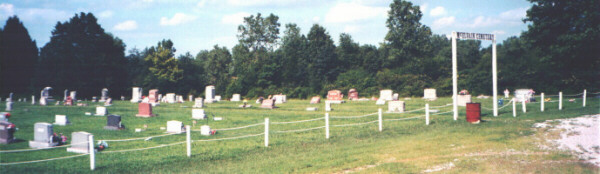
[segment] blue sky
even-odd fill
[[[49,41],[51,32],[58,21],[64,22],[79,12],[91,12],[97,17],[100,25],[108,32],[122,39],[129,50],[135,47],[139,49],[155,45],[162,39],[172,39],[178,55],[189,52],[195,55],[201,50],[211,49],[215,44],[231,49],[237,42],[237,26],[242,24],[243,17],[261,12],[265,16],[272,13],[280,17],[281,33],[285,30],[285,23],[296,23],[301,29],[302,33],[306,34],[312,25],[317,23],[325,27],[336,43],[341,33],[349,33],[358,43],[377,45],[382,42],[388,30],[385,25],[391,0],[345,0],[333,1],[311,0],[209,0],[187,1],[153,0],[68,0],[64,1],[42,0],[9,0],[0,3],[0,20],[2,28],[9,16],[16,15],[21,19],[33,39],[37,41],[38,47],[42,47]],[[511,36],[517,36],[528,27],[522,21],[531,4],[523,0],[504,0],[500,1],[484,0],[440,1],[416,0],[412,3],[420,6],[423,13],[421,23],[430,27],[434,33],[446,35],[454,31],[489,33],[497,34],[498,43]],[[491,44],[484,41],[483,46]]]

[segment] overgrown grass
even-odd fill
[[[290,130],[324,126],[324,120],[294,124],[270,125],[271,130],[269,147],[264,147],[263,136],[232,140],[193,143],[191,159],[186,156],[185,144],[140,151],[117,153],[104,153],[109,151],[141,148],[185,141],[185,134],[154,138],[148,141],[109,142],[108,150],[96,154],[96,172],[105,173],[325,173],[351,171],[370,173],[418,173],[435,166],[451,163],[455,166],[442,171],[456,173],[527,173],[531,172],[548,173],[598,173],[598,168],[584,163],[565,152],[540,150],[531,137],[536,132],[531,128],[534,123],[552,119],[567,118],[600,113],[600,99],[588,97],[588,107],[582,108],[580,99],[573,103],[565,100],[562,111],[558,111],[558,103],[546,103],[545,112],[539,112],[539,103],[527,105],[527,113],[521,113],[521,106],[517,104],[518,116],[513,119],[511,106],[501,109],[499,117],[493,117],[491,111],[482,109],[484,123],[471,124],[464,122],[465,108],[460,106],[459,120],[454,121],[451,113],[432,116],[430,125],[426,127],[424,118],[395,121],[385,121],[382,132],[378,132],[377,123],[348,127],[331,127],[331,139],[325,139],[324,129],[320,129],[297,133],[275,133],[275,131]],[[63,133],[69,136],[76,131],[86,131],[94,134],[94,139],[123,139],[165,134],[159,127],[165,127],[168,120],[178,120],[187,125],[192,125],[191,112],[192,101],[181,104],[163,104],[153,109],[159,117],[147,118],[136,118],[137,105],[126,101],[116,101],[114,105],[107,108],[110,113],[122,116],[122,122],[128,128],[120,131],[103,130],[106,123],[106,117],[84,116],[85,112],[95,112],[95,102],[85,107],[69,106],[32,106],[27,103],[15,103],[10,121],[16,124],[19,129],[15,135],[21,142],[0,146],[0,150],[27,149],[29,140],[33,140],[33,123],[38,122],[54,122],[54,114],[65,114],[73,124],[65,126],[54,126],[54,131]],[[324,117],[324,104],[310,105],[308,100],[291,100],[273,110],[258,108],[256,103],[249,109],[238,108],[239,102],[222,102],[206,105],[205,112],[211,116],[224,117],[224,121],[207,121],[212,128],[225,128],[242,126],[264,122],[267,117],[273,122],[295,121]],[[89,173],[89,156],[29,164],[0,166],[0,173]],[[334,106],[330,116],[353,116],[374,113],[380,108],[384,109],[384,119],[405,118],[423,115],[424,111],[401,114],[385,113],[387,106],[377,106],[374,101],[352,102]],[[5,163],[35,160],[74,155],[63,148],[17,153],[0,153],[0,162]],[[244,129],[218,132],[216,136],[202,136],[197,132],[192,132],[192,140],[232,137],[263,133],[263,125]],[[376,120],[377,115],[354,119],[330,119],[330,125],[352,124]],[[424,107],[426,101],[418,98],[406,99],[406,111]],[[451,103],[451,98],[441,98],[428,103],[433,107]],[[491,99],[473,99],[487,108],[492,108]],[[136,134],[134,128],[142,128],[144,124],[148,125],[148,130]],[[319,107],[319,112],[305,111],[306,107]],[[199,129],[206,121],[199,121],[193,129]],[[438,109],[442,112],[451,111],[451,106]],[[505,154],[509,152],[523,152],[519,154]]]

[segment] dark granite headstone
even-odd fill
[[[8,144],[13,142],[16,140],[14,136],[14,131],[15,133],[16,129],[15,125],[9,122],[5,121],[0,121],[0,144]]]
[[[125,129],[125,127],[121,122],[121,116],[117,115],[111,115],[107,116],[107,125],[103,128],[105,129],[112,130],[116,130]]]

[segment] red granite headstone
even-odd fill
[[[276,108],[275,105],[274,99],[265,99],[262,101],[261,108],[265,108],[272,109]]]
[[[321,98],[319,97],[321,96],[315,96],[311,98],[310,104],[316,104],[320,103]]]
[[[356,89],[353,88],[349,90],[348,95],[348,99],[351,100],[355,100],[359,99],[358,95],[358,91],[357,93]]]
[[[158,103],[158,94],[159,90],[157,89],[153,89],[149,90],[149,96],[148,94],[149,102],[150,103]]]
[[[138,108],[138,114],[136,114],[136,117],[153,117],[158,115],[153,114],[152,111],[152,107],[150,103],[146,103],[142,102],[143,103],[139,103]]]
[[[343,99],[343,95],[340,90],[330,90],[329,92],[328,90],[327,100],[334,101],[342,101]]]

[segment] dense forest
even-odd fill
[[[75,14],[70,20],[57,23],[48,42],[42,48],[38,48],[17,16],[10,17],[0,32],[0,96],[6,96],[11,92],[22,96],[37,95],[44,86],[54,87],[53,95],[61,95],[63,89],[76,90],[81,97],[99,96],[102,88],[109,88],[111,96],[130,95],[132,86],[142,87],[147,95],[147,89],[160,89],[161,93],[172,92],[180,94],[203,95],[205,85],[215,85],[217,94],[227,97],[237,92],[248,98],[282,93],[294,98],[305,98],[315,95],[324,96],[328,90],[337,89],[345,92],[356,87],[361,97],[378,95],[380,89],[391,89],[403,96],[423,96],[423,88],[436,88],[438,95],[449,96],[452,88],[451,71],[451,40],[445,36],[433,34],[429,27],[420,23],[423,14],[418,6],[404,0],[394,0],[390,5],[386,24],[388,31],[380,45],[368,45],[357,43],[350,34],[341,33],[336,46],[326,28],[316,23],[305,33],[294,23],[281,25],[276,14],[265,16],[259,13],[244,18],[244,23],[238,27],[238,44],[231,49],[217,45],[210,49],[195,54],[189,52],[176,56],[176,44],[168,39],[157,41],[156,45],[148,48],[126,50],[126,45],[118,37],[106,32],[92,13]],[[592,0],[560,1],[556,0],[529,0],[532,4],[523,22],[528,22],[528,30],[517,37],[512,37],[498,43],[497,50],[498,64],[498,89],[530,88],[548,93],[564,92],[595,91],[600,90],[600,1]],[[475,94],[492,95],[491,47],[482,48],[479,40],[458,40],[459,89],[466,89]]]

